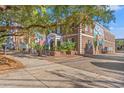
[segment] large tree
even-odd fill
[[[75,23],[75,25],[79,25],[81,23],[83,26],[90,25],[93,29],[94,25],[94,21],[98,22],[104,25],[109,23],[110,22],[115,20],[114,11],[111,10],[109,6],[98,6],[94,5],[90,6],[85,5],[81,6],[45,6],[41,5],[43,6],[9,6],[9,8],[5,10],[0,11],[0,20],[3,20],[4,17],[7,22],[8,22],[11,20],[15,21],[17,23],[22,25],[21,29],[25,29],[28,33],[28,31],[33,31],[29,29],[38,28],[42,28],[42,31],[46,31],[49,29],[57,29],[57,27],[62,26],[65,28],[63,31],[68,32],[73,31],[69,28],[71,28],[73,23]],[[11,27],[7,27],[5,28],[11,29]]]

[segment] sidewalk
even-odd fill
[[[52,62],[56,62],[67,61],[75,59],[78,59],[82,57],[82,56],[77,55],[73,55],[72,57],[72,55],[64,56],[39,56],[35,55],[25,54],[17,52],[8,52],[8,55],[11,55],[17,57],[25,57],[38,59],[43,60],[47,60]]]
[[[13,58],[14,58],[22,62],[25,66],[25,68],[23,69],[16,70],[9,72],[11,73],[5,73],[7,74],[0,75],[0,87],[36,87],[53,87],[51,88],[60,87],[66,88],[69,87],[89,87],[124,87],[124,82],[120,80],[115,79],[111,77],[108,77],[94,73],[87,71],[74,68],[60,64],[59,64],[45,60],[40,60],[36,58],[21,57],[17,57],[13,56]],[[7,55],[10,57],[12,57],[12,56]]]

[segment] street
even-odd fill
[[[45,88],[43,87],[52,88],[90,88],[94,87],[97,88],[112,87],[110,88],[124,87],[124,53],[118,53],[114,54],[109,54],[97,55],[92,57],[88,57],[78,56],[72,58],[66,57],[62,58],[60,57],[49,58],[39,57],[35,57],[22,54],[10,55],[6,55],[9,57],[13,58],[22,62],[25,66],[25,68],[13,70],[7,73],[1,74],[0,77],[0,87],[19,87],[23,88],[27,87],[36,88]],[[55,58],[58,60],[57,61],[53,59],[55,59]]]

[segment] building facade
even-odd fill
[[[75,50],[77,54],[82,55],[90,55],[106,53],[115,53],[115,37],[110,31],[100,24],[99,23],[95,23],[95,26],[93,30],[90,26],[82,27],[81,23],[78,27],[74,27],[72,32],[69,34],[64,35],[66,34],[64,34],[61,36],[63,40],[61,41],[69,40],[76,43],[76,45]],[[14,38],[13,41],[15,43],[16,49],[19,49],[20,45],[23,45],[30,44],[30,41],[33,41],[28,39],[31,39],[27,36],[19,36],[17,37],[12,37]],[[36,35],[34,36],[39,38],[35,38],[35,42],[37,39],[39,43],[43,41],[46,42],[50,40],[44,40],[42,35],[40,35],[40,37]],[[27,42],[26,44],[22,44],[23,42]]]
[[[87,25],[84,29],[80,23],[80,26],[74,29],[74,33],[73,34],[69,34],[65,36],[62,36],[66,39],[72,40],[72,42],[76,42],[76,50],[78,54],[83,55],[91,55],[95,54],[108,53],[115,53],[115,36],[107,29],[100,24],[99,23],[95,23],[95,25],[94,29],[93,29],[88,26]]]

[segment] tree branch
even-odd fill
[[[54,24],[47,25],[49,24],[45,25],[41,25],[35,24],[30,25],[27,27],[15,26],[0,26],[0,30],[4,30],[8,29],[9,30],[14,29],[12,30],[17,29],[27,29],[27,30],[31,28],[37,27],[42,28],[48,28],[58,26],[63,25],[65,24],[61,23],[58,24],[54,23]]]
[[[18,35],[16,34],[3,34],[5,35],[1,35],[0,38],[11,36],[22,36],[23,34]]]

